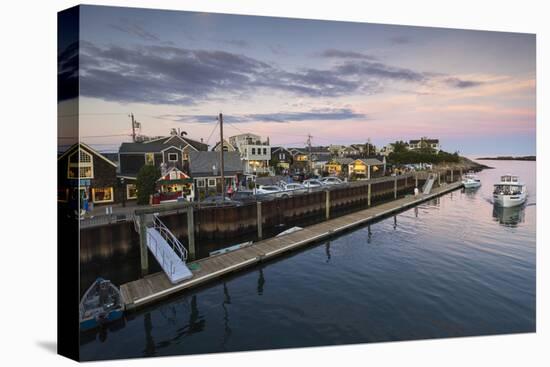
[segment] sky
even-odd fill
[[[469,155],[505,154],[520,155],[535,154],[536,94],[535,35],[503,32],[494,32],[327,21],[106,7],[82,6],[80,22],[80,135],[82,140],[102,151],[115,151],[122,141],[131,141],[130,112],[141,124],[144,135],[167,135],[171,128],[179,128],[195,139],[204,138],[211,146],[220,138],[215,127],[217,113],[224,113],[224,134],[228,136],[248,132],[270,137],[271,145],[304,146],[308,135],[312,135],[312,145],[364,143],[369,140],[379,147],[397,140],[416,139],[422,137],[439,138],[444,150]]]

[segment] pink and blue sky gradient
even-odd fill
[[[120,8],[83,6],[81,10],[80,39],[80,133],[82,140],[101,150],[116,150],[121,141],[130,141],[130,111],[143,124],[142,133],[150,135],[166,135],[173,126],[186,131],[189,137],[207,140],[212,146],[218,138],[217,131],[211,135],[219,111],[226,115],[226,135],[250,132],[270,137],[272,145],[303,146],[310,132],[315,145],[361,143],[369,139],[377,145],[426,136],[440,139],[443,149],[467,155],[506,154],[520,155],[535,154],[536,96],[535,35],[525,34],[324,21]]]

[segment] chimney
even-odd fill
[[[202,144],[203,142],[203,138],[201,136],[200,141]]]

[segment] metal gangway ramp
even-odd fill
[[[172,284],[176,284],[193,276],[186,264],[187,258],[187,250],[159,218],[157,214],[153,214],[152,226],[146,227],[147,239],[147,246],[160,265]]]
[[[435,181],[435,176],[432,174],[430,174],[427,181],[425,183],[423,187],[423,194],[426,195],[430,194],[431,192],[431,190]]]

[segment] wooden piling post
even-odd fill
[[[148,262],[147,232],[146,221],[146,214],[142,214],[138,216],[139,229],[139,233],[140,253],[141,273],[142,277],[148,274],[149,269]]]
[[[257,228],[258,238],[261,239],[263,238],[262,223],[262,208],[261,204],[263,204],[259,201],[257,201]]]
[[[325,191],[326,201],[325,206],[326,216],[326,220],[329,220],[330,218],[330,191],[328,190]]]
[[[194,213],[193,205],[189,205],[187,208],[187,232],[189,252],[189,259],[194,260],[196,256],[195,239]]]
[[[371,189],[371,185],[369,182],[368,187],[368,193],[367,202],[369,208],[371,205],[371,193],[372,193]]]
[[[440,172],[437,173],[438,179],[438,186],[441,186],[441,181]]]
[[[453,177],[454,173],[454,169],[451,169],[451,182],[454,182],[454,178]]]
[[[397,199],[397,176],[395,176],[394,181],[394,199]]]
[[[415,175],[415,187],[418,187],[418,177],[416,172]]]

